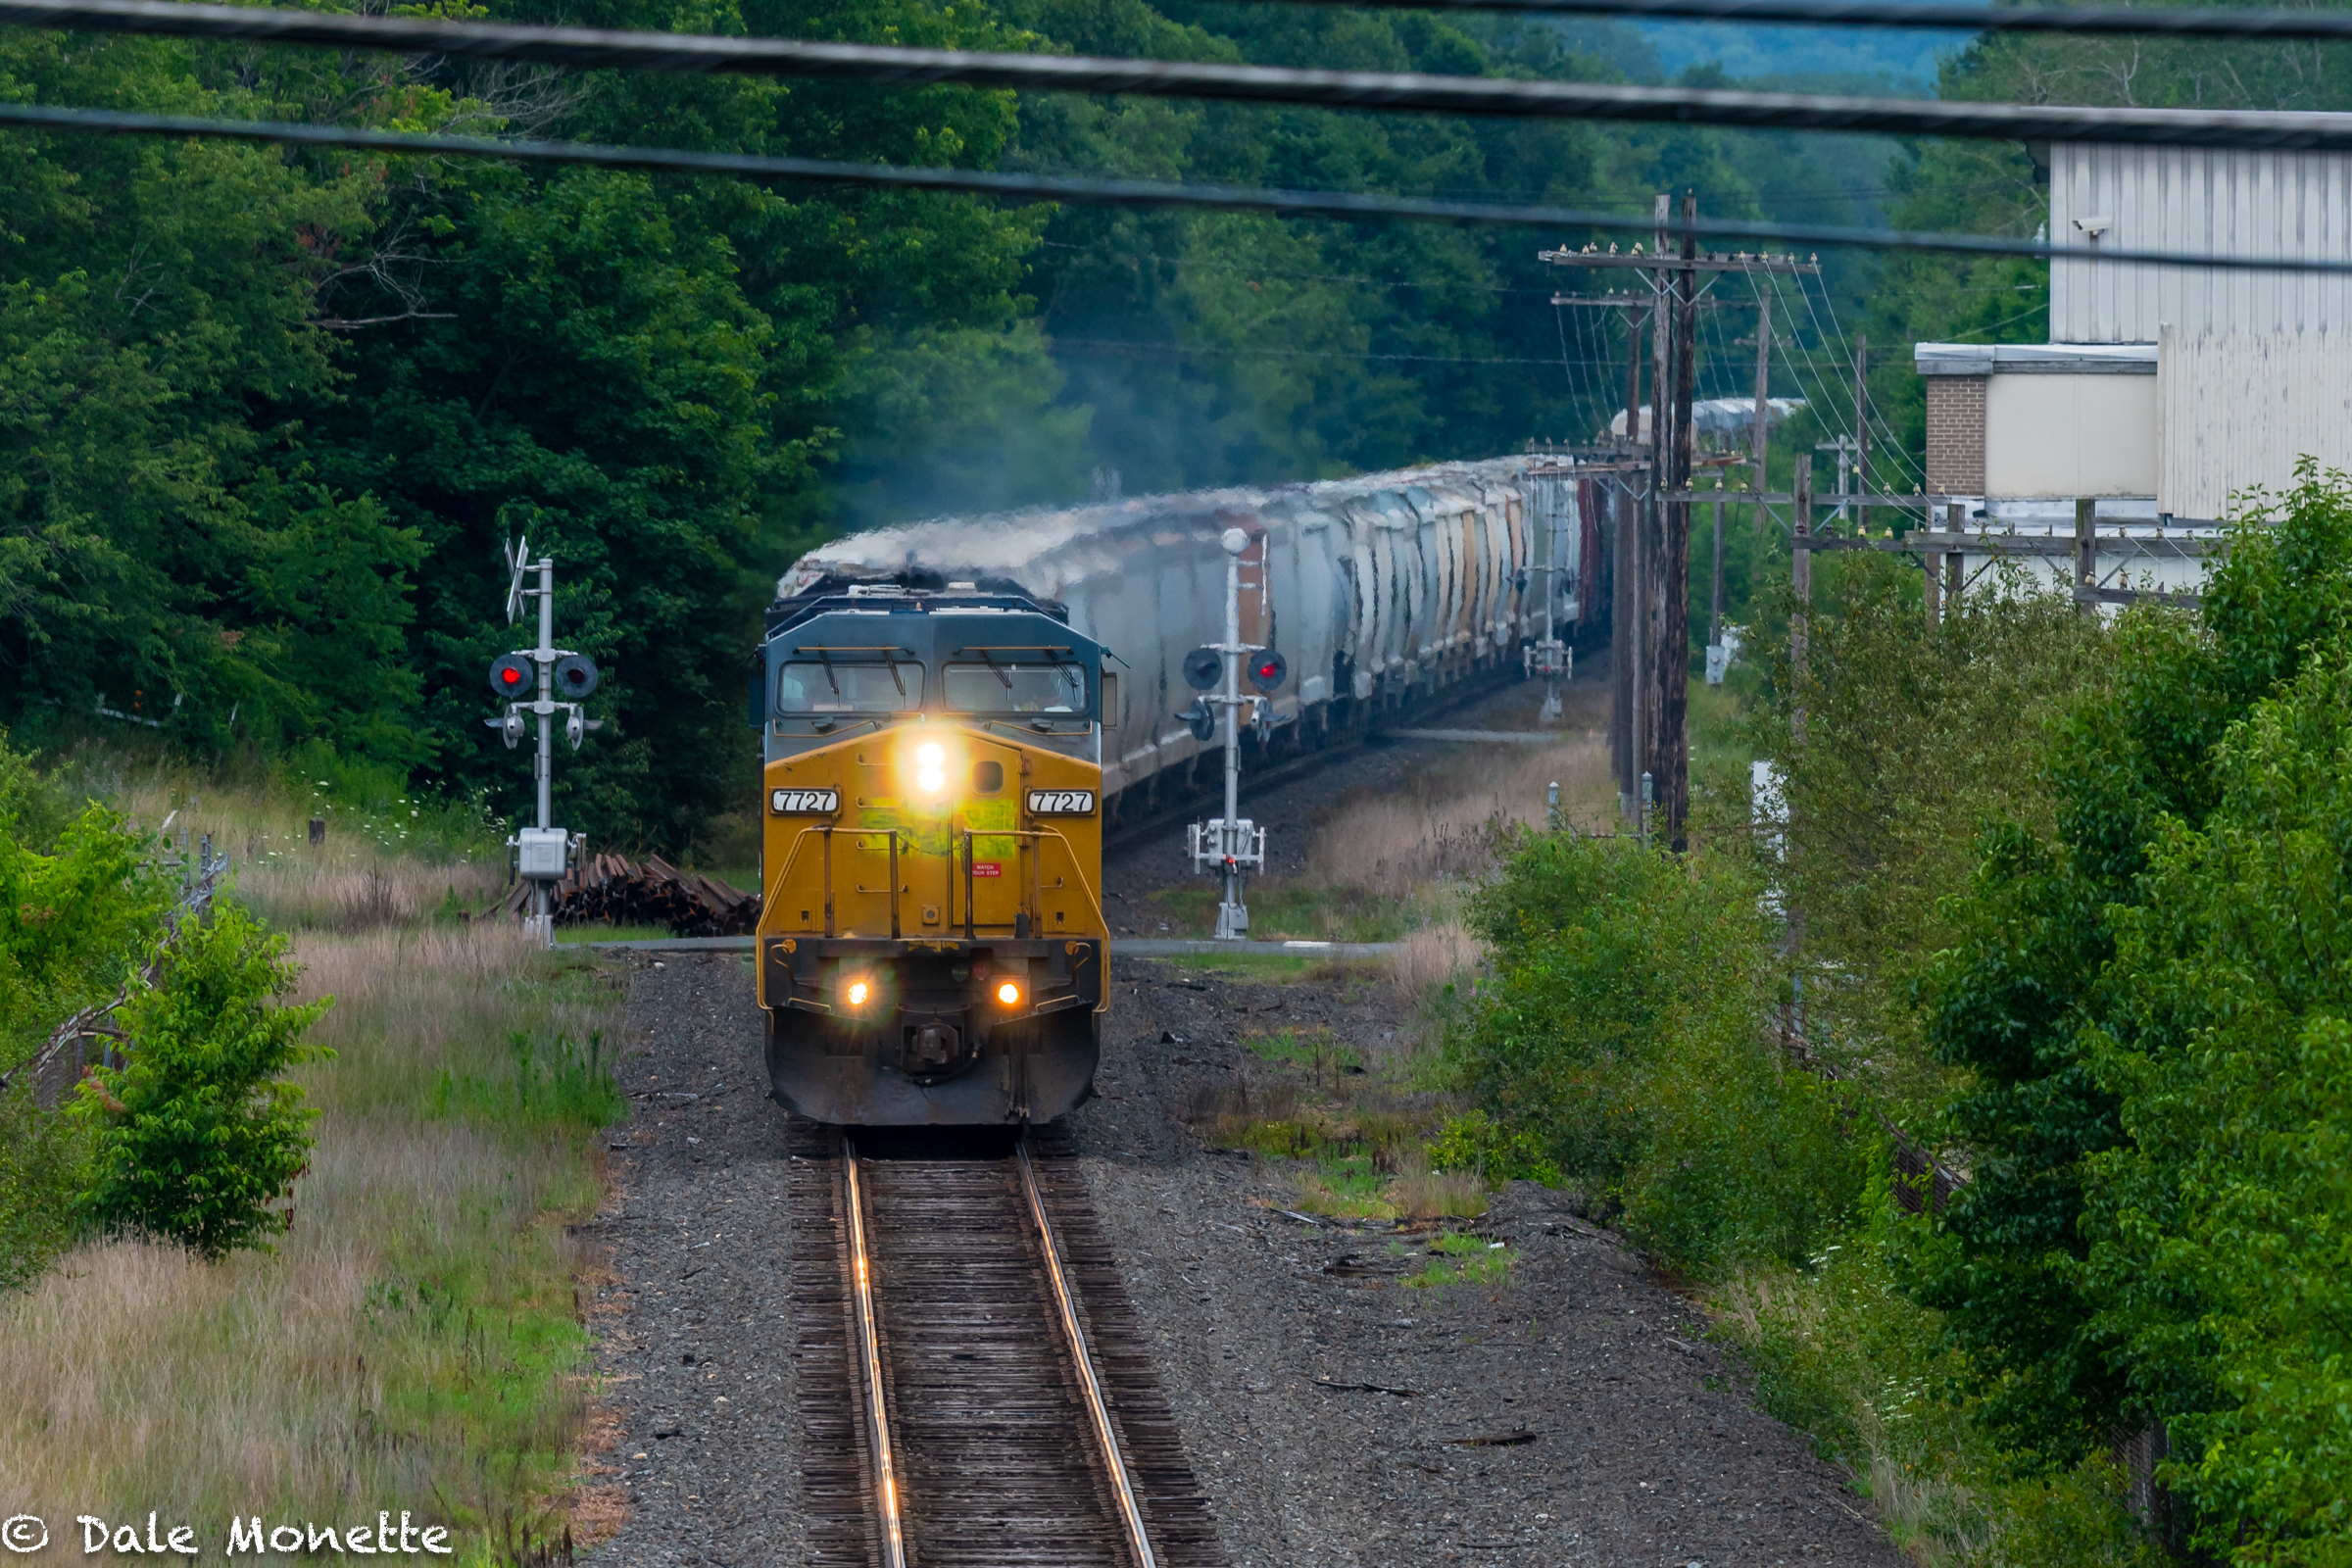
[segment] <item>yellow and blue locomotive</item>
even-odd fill
[[[757,990],[766,1022],[766,1061],[775,1097],[790,1109],[840,1125],[1005,1124],[1051,1121],[1088,1099],[1098,1056],[1109,940],[1101,901],[1103,727],[1118,709],[1101,645],[1071,631],[1064,610],[1006,584],[833,582],[818,582],[772,607],[752,687],[752,715],[763,735],[762,905],[757,939]]]

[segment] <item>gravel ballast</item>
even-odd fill
[[[1903,1561],[1836,1470],[1740,1395],[1692,1305],[1655,1281],[1636,1254],[1543,1189],[1516,1184],[1465,1229],[1504,1246],[1508,1283],[1419,1289],[1402,1282],[1430,1259],[1426,1234],[1286,1215],[1293,1189],[1264,1163],[1206,1149],[1177,1118],[1183,1106],[1258,1069],[1241,1041],[1282,1022],[1320,1030],[1368,1058],[1394,1048],[1400,1028],[1388,993],[1365,979],[1243,980],[1170,963],[1127,961],[1118,968],[1097,1099],[1070,1119],[1079,1158],[1234,1568],[1437,1562],[1496,1565],[1897,1564]],[[800,1564],[810,1560],[795,1494],[800,1441],[793,1366],[786,1117],[766,1100],[750,968],[742,955],[630,955],[632,1046],[620,1068],[631,1114],[611,1132],[613,1198],[582,1234],[610,1262],[590,1317],[601,1332],[603,1495],[628,1509],[618,1533],[589,1554],[604,1563]]]

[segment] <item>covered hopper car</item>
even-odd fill
[[[1567,641],[1598,630],[1611,510],[1592,479],[1536,469],[1521,458],[1291,486],[1192,492],[1067,509],[931,520],[837,539],[798,561],[779,582],[752,685],[750,717],[762,734],[764,821],[758,976],[773,1091],[787,1107],[840,1125],[1050,1121],[1091,1094],[1110,935],[1100,899],[1103,828],[1217,760],[1185,720],[1184,655],[1223,637],[1226,529],[1245,530],[1243,641],[1284,652],[1290,672],[1254,744],[1282,752],[1323,746],[1482,674],[1517,671],[1547,608]]]

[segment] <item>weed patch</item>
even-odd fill
[[[1497,1288],[1507,1284],[1514,1255],[1505,1244],[1488,1242],[1474,1235],[1448,1233],[1436,1238],[1428,1247],[1429,1261],[1399,1282],[1407,1289],[1438,1289],[1465,1285]],[[1394,1249],[1399,1256],[1405,1253],[1401,1246]]]

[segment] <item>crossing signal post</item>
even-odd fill
[[[530,563],[526,538],[505,552],[511,574],[507,608],[510,624],[519,619],[525,599],[538,599],[538,640],[536,648],[501,655],[489,666],[488,679],[493,695],[508,701],[504,715],[483,720],[513,750],[525,734],[525,713],[537,716],[538,747],[534,759],[537,826],[521,828],[508,846],[516,851],[517,873],[535,884],[527,929],[544,947],[554,945],[548,886],[565,875],[572,856],[584,841],[552,824],[552,768],[555,714],[565,713],[565,738],[576,753],[589,730],[600,729],[603,721],[586,718],[580,702],[597,690],[602,676],[588,657],[553,646],[554,563],[551,557]],[[524,585],[535,573],[537,587]]]
[[[1225,807],[1223,817],[1190,827],[1190,855],[1197,869],[1221,874],[1224,886],[1214,936],[1221,940],[1246,940],[1249,918],[1243,891],[1247,872],[1263,866],[1265,832],[1238,814],[1240,710],[1247,705],[1253,710],[1253,721],[1263,731],[1271,717],[1264,698],[1279,689],[1287,675],[1287,663],[1278,651],[1243,644],[1241,630],[1241,558],[1250,545],[1248,534],[1239,527],[1226,529],[1220,541],[1228,557],[1225,641],[1194,650],[1183,662],[1183,675],[1201,694],[1183,715],[1204,742],[1216,709],[1223,710]],[[1245,673],[1261,695],[1245,696],[1240,689]]]

